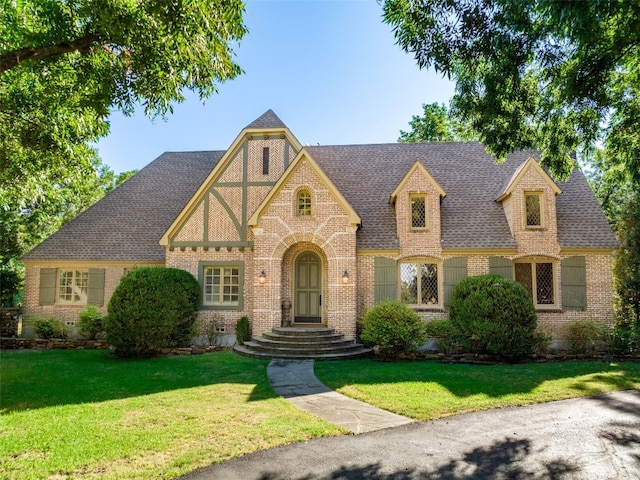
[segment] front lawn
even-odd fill
[[[347,432],[297,408],[276,395],[270,387],[266,375],[267,362],[238,356],[226,351],[205,355],[137,360],[112,359],[106,351],[78,350],[74,351],[0,352],[0,478],[59,480],[69,478],[114,479],[173,478],[197,468],[259,450],[315,437],[337,435]],[[433,362],[385,363],[365,360],[315,362],[315,373],[325,384],[347,395],[418,420],[427,420],[453,414],[504,406],[519,405],[640,387],[640,363],[569,362],[513,365],[453,365]]]
[[[238,356],[226,351],[213,354],[139,360],[119,360],[110,358],[107,351],[85,350],[84,351],[1,352],[0,360],[0,479],[41,479],[90,478],[94,479],[173,478],[196,468],[262,449],[322,436],[339,435],[345,431],[297,408],[275,394],[268,384],[266,373],[267,362]]]
[[[318,378],[328,386],[346,395],[411,418],[423,421],[451,415],[499,407],[523,405],[597,394],[616,390],[640,388],[640,363],[579,362],[575,361],[505,365],[487,365],[445,364],[433,361],[388,363],[369,360],[351,361],[315,362],[315,372]]]

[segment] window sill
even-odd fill
[[[435,305],[433,306],[410,306],[414,311],[419,312],[443,312],[445,311],[444,307]]]
[[[535,308],[536,312],[547,313],[561,313],[564,311],[560,308],[556,307],[545,307],[541,308],[537,307]]]
[[[546,227],[542,226],[525,226],[525,229],[528,231],[545,231],[547,230]]]

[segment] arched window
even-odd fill
[[[299,190],[297,197],[297,216],[311,216],[312,212],[312,202],[311,193],[307,190]]]

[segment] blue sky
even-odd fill
[[[396,142],[400,129],[407,130],[412,115],[421,114],[421,104],[435,102],[448,103],[454,88],[452,83],[431,71],[419,70],[414,59],[396,45],[389,25],[382,23],[382,7],[374,0],[277,1],[267,0],[249,0],[246,7],[245,22],[250,31],[236,48],[236,60],[246,73],[234,80],[219,86],[219,93],[208,99],[204,105],[195,95],[188,94],[185,102],[177,105],[166,120],[147,118],[141,110],[130,118],[116,112],[111,117],[111,134],[97,144],[102,160],[117,172],[141,168],[166,151],[225,150],[245,126],[269,109],[273,109],[302,144],[322,145]]]

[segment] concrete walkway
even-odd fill
[[[383,410],[363,402],[349,398],[330,389],[318,380],[314,373],[313,366],[313,360],[272,360],[267,368],[268,379],[274,391],[296,406],[328,421],[345,428],[356,434],[370,432],[411,423],[411,419]]]

